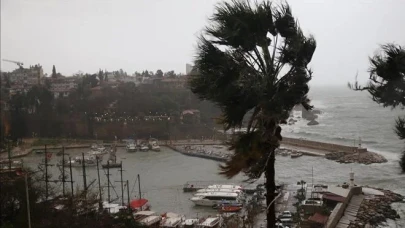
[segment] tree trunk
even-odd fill
[[[274,228],[275,226],[276,221],[275,212],[275,202],[271,202],[274,200],[275,196],[275,151],[272,151],[269,160],[265,171],[266,181],[265,188],[266,186],[266,205],[268,209],[266,214],[267,220],[267,228]],[[270,202],[271,206],[269,207]]]

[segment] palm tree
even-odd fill
[[[231,178],[241,172],[245,173],[250,180],[258,179],[264,172],[266,179],[267,227],[275,227],[275,209],[274,205],[275,193],[275,150],[282,141],[280,124],[285,122],[294,105],[301,104],[307,109],[311,108],[307,94],[309,90],[308,83],[312,76],[312,72],[308,67],[316,47],[315,39],[311,36],[307,37],[303,35],[298,23],[293,16],[288,3],[276,7],[269,1],[251,4],[247,1],[240,1],[234,0],[228,3],[225,2],[216,6],[214,14],[210,19],[210,24],[205,30],[199,41],[195,63],[195,73],[190,76],[189,85],[193,93],[203,100],[210,100],[220,107],[222,112],[219,122],[228,130],[242,127],[243,121],[247,120],[247,131],[235,136],[231,140],[229,149],[234,151],[233,157],[221,167],[221,174]]]
[[[381,46],[381,50],[369,59],[371,65],[369,69],[369,83],[364,87],[360,86],[357,81],[354,85],[349,84],[349,87],[355,90],[367,90],[372,97],[373,101],[386,107],[397,108],[395,107],[405,108],[405,49],[399,45],[391,44],[386,44]],[[401,140],[405,140],[405,117],[397,117],[395,132]],[[399,162],[401,169],[405,174],[405,150]]]

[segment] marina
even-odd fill
[[[147,153],[142,152],[132,153],[127,152],[125,147],[117,147],[116,156],[119,165],[122,161],[123,178],[129,181],[129,200],[135,200],[141,198],[146,200],[150,209],[160,213],[170,212],[183,215],[187,219],[181,223],[193,221],[188,219],[204,218],[218,214],[236,212],[240,213],[244,211],[237,202],[222,202],[227,204],[212,206],[197,206],[191,199],[193,195],[211,191],[210,186],[218,192],[224,191],[223,187],[227,185],[241,186],[243,191],[247,194],[253,194],[258,188],[263,187],[263,178],[252,184],[244,182],[245,176],[239,175],[230,180],[218,175],[218,162],[214,160],[201,159],[197,157],[185,156],[166,147],[162,146],[161,152],[157,153],[151,151]],[[299,165],[303,162],[314,168],[314,177],[316,182],[321,181],[325,183],[331,182],[322,169],[336,164],[329,161],[309,156],[303,156],[297,159],[292,159],[288,156],[277,156],[276,168],[278,175],[277,179],[286,183],[283,187],[277,200],[276,207],[279,212],[287,211],[296,212],[294,205],[296,201],[295,196],[300,186],[291,183],[307,178],[312,174],[311,170],[305,170],[305,166]],[[100,166],[101,182],[106,183],[109,174],[111,184],[110,188],[111,200],[110,204],[119,204],[121,188],[116,182],[120,179],[120,169],[102,169]],[[34,168],[43,161],[45,154],[38,154],[34,153],[24,158],[24,165]],[[82,167],[77,167],[72,170],[74,185],[78,187],[83,186]],[[86,175],[89,183],[97,179],[97,166],[86,166]],[[72,149],[66,150],[65,156],[74,158],[88,152],[89,148],[83,149]],[[335,172],[335,178],[345,180],[347,179],[347,172]],[[134,173],[139,173],[142,178],[142,186],[138,189],[138,183],[136,177],[134,180]],[[57,177],[60,171],[52,165],[48,171]],[[49,164],[53,164],[63,157],[52,156],[49,160]],[[290,174],[293,170],[284,167],[295,166],[297,177],[292,178]],[[261,208],[265,207],[264,197],[259,197],[257,201]],[[107,198],[107,189],[103,183],[102,193],[104,198]],[[206,144],[204,148],[213,148],[213,150],[223,150],[226,148],[215,148]],[[258,221],[264,221],[263,215],[258,214]],[[103,164],[107,163],[108,155],[104,155]],[[125,193],[123,202],[127,202],[128,198]],[[356,169],[356,172],[366,172],[361,169]],[[137,210],[145,210],[146,206],[144,207]],[[190,172],[181,171],[185,169]],[[368,172],[374,172],[367,169]],[[238,191],[234,190],[227,192]]]

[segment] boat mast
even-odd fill
[[[140,180],[140,176],[138,173],[137,178],[138,176],[138,181],[139,195],[139,199],[143,198],[142,197],[141,190]],[[141,207],[141,212],[142,210],[142,205]]]
[[[84,157],[84,153],[82,153],[82,163],[83,177],[83,181],[84,187],[85,199],[87,196],[87,186],[86,173],[85,162]]]
[[[127,209],[130,210],[130,199],[129,186],[129,182],[127,179],[126,183],[127,187]]]
[[[120,175],[121,181],[120,180],[121,184],[121,193],[122,203],[122,207],[124,204],[124,187],[123,182],[124,184],[123,177],[123,173],[122,164],[122,160],[121,163],[121,167],[119,171],[120,171]]]
[[[47,145],[45,145],[45,154],[44,152],[45,156],[45,192],[46,202],[48,199],[48,165],[47,150]]]
[[[26,171],[25,176],[25,185],[26,193],[27,207],[27,211],[28,223],[28,227],[31,228],[31,224],[30,211],[29,193],[28,186],[28,174]]]
[[[73,182],[72,167],[72,161],[70,156],[69,159],[69,165],[70,175],[71,191],[72,201],[73,199],[74,193]]]
[[[65,180],[66,182],[65,177],[65,156],[64,149],[65,149],[63,145],[62,150],[62,190],[64,198],[65,196]]]
[[[102,195],[101,186],[100,179],[99,164],[99,160],[97,157],[96,161],[97,159],[97,173],[98,179],[99,195],[99,207],[101,210],[102,206]]]
[[[110,177],[109,168],[109,159],[107,162],[107,175],[106,173],[107,177],[107,185],[108,199],[108,203],[110,203],[110,180],[109,175]]]

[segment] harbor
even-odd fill
[[[162,145],[160,151],[143,151],[129,152],[125,146],[116,148],[116,161],[123,166],[123,179],[129,181],[129,197],[130,201],[139,198],[140,191],[142,198],[148,199],[152,210],[159,214],[169,212],[183,215],[187,218],[200,218],[217,215],[219,210],[209,207],[197,206],[190,199],[199,189],[203,189],[210,185],[220,184],[237,185],[243,186],[244,191],[250,191],[249,195],[255,192],[258,185],[263,184],[265,180],[261,179],[252,184],[245,183],[246,177],[239,175],[230,180],[218,175],[218,165],[221,163],[214,159],[201,159],[201,157],[187,156]],[[331,183],[335,184],[336,180],[347,181],[347,168],[349,164],[339,164],[313,156],[304,156],[294,159],[289,156],[283,156],[279,150],[276,163],[277,179],[284,184],[282,193],[277,200],[276,208],[279,212],[286,211],[296,212],[295,206],[297,190],[300,187],[295,184],[301,180],[309,181],[313,175],[314,182]],[[371,177],[380,178],[375,165],[373,168],[350,166],[357,173],[359,181],[363,183],[383,187],[385,182],[375,182]],[[110,180],[113,185],[110,190],[111,194],[112,204],[120,202],[121,185],[116,182],[120,180],[120,168],[116,169],[109,169]],[[25,165],[36,170],[45,157],[45,153],[32,153],[23,158]],[[83,185],[82,166],[73,167],[73,179],[75,188],[81,188]],[[194,145],[195,149],[214,150],[217,157],[219,152],[230,153],[225,146],[215,145]],[[91,147],[82,149],[78,148],[65,150],[66,155],[73,158],[91,152]],[[86,168],[87,181],[91,182],[97,179],[97,166],[90,166]],[[106,185],[107,180],[106,175],[108,170],[100,168],[100,179],[103,184],[102,193],[105,200],[107,192]],[[60,173],[58,166],[50,166],[49,171],[52,175],[52,179],[57,179]],[[48,164],[57,164],[62,157],[53,152]],[[260,228],[260,221],[264,221],[263,212],[256,217]],[[141,186],[139,191],[136,174],[140,174],[141,180]],[[334,168],[333,180],[328,176],[332,174],[326,170]],[[107,163],[108,154],[104,154],[103,164]],[[260,203],[263,211],[265,203],[263,199]],[[124,193],[124,203],[128,198]],[[184,145],[178,147],[184,149]],[[95,185],[91,189],[96,190]]]

